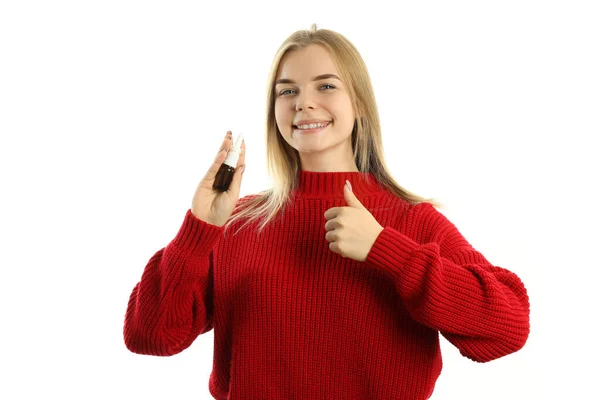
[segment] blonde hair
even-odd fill
[[[273,187],[248,197],[237,203],[234,211],[225,225],[225,231],[237,220],[246,220],[240,229],[253,221],[263,220],[258,228],[258,234],[290,204],[290,192],[297,186],[297,177],[300,167],[299,153],[282,138],[276,124],[274,86],[281,60],[289,52],[302,49],[312,44],[318,44],[328,50],[350,95],[355,114],[360,117],[356,119],[352,133],[352,148],[355,162],[359,171],[365,173],[371,173],[381,185],[395,195],[413,204],[428,202],[439,208],[442,204],[432,198],[426,199],[410,192],[399,185],[392,177],[385,164],[379,117],[375,97],[366,65],[354,45],[341,34],[327,29],[318,29],[314,23],[310,30],[299,30],[289,36],[276,52],[268,77],[267,91],[266,136],[267,169],[273,181]]]

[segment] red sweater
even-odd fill
[[[261,236],[247,227],[233,235],[241,223],[234,224],[223,238],[224,228],[200,221],[188,210],[177,236],[149,260],[139,282],[133,288],[125,315],[124,342],[133,353],[171,357],[189,347],[198,336],[214,328],[214,358],[208,387],[215,399],[314,399],[395,399],[417,400],[430,398],[442,367],[439,332],[472,361],[487,362],[522,349],[529,335],[529,297],[518,275],[492,264],[474,249],[447,218],[427,202],[413,206],[380,187],[370,173],[372,183],[363,182],[361,172],[300,172],[299,186],[292,194],[293,204],[285,210],[283,220],[268,226]],[[342,187],[348,178],[356,196],[383,228],[363,263],[332,252],[326,237],[324,212],[331,207],[346,206]]]

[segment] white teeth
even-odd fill
[[[328,125],[330,123],[315,123],[317,124],[312,124],[298,125],[297,127],[300,129],[314,129],[318,127],[323,127]]]

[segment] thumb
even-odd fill
[[[348,185],[350,181],[346,180],[347,183],[348,184],[344,185],[344,196],[347,204],[352,207],[361,208],[365,208],[359,200],[355,195]]]

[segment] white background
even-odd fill
[[[516,353],[485,364],[470,362],[442,337],[444,367],[432,399],[584,399],[600,396],[595,384],[599,354],[597,342],[598,198],[598,137],[600,133],[600,14],[594,1],[314,2],[260,2],[124,1],[4,1],[0,7],[0,77],[1,275],[0,286],[2,399],[209,399],[208,382],[212,365],[213,331],[201,336],[185,351],[172,357],[140,356],[125,349],[122,328],[128,298],[151,256],[174,239],[198,183],[212,161],[227,130],[244,133],[248,152],[241,196],[269,188],[264,157],[266,75],[276,50],[289,34],[312,25],[341,32],[357,46],[369,69],[379,108],[388,166],[400,185],[420,195],[437,197],[447,205],[442,211],[487,259],[520,275],[531,298],[531,334],[525,347]]]

